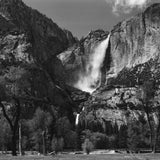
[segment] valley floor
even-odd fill
[[[103,155],[68,155],[68,154],[66,155],[49,156],[30,156],[16,157],[1,155],[0,156],[0,160],[160,160],[160,154],[138,154],[134,155],[126,154],[121,154]]]

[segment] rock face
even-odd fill
[[[50,19],[43,15],[37,11],[27,6],[20,0],[0,0],[0,77],[4,78],[8,72],[13,70],[18,72],[22,70],[30,74],[32,78],[27,82],[27,84],[31,81],[31,85],[35,90],[31,92],[36,96],[40,98],[49,98],[52,104],[60,106],[71,106],[73,105],[65,89],[65,85],[64,78],[65,76],[63,67],[60,60],[56,56],[63,51],[72,45],[77,41],[68,30],[63,30],[55,23]],[[46,83],[42,85],[41,80]],[[22,73],[20,77],[23,77]]]
[[[142,113],[141,92],[141,86],[148,82],[152,83],[157,87],[156,92],[157,93],[155,99],[158,100],[160,99],[159,90],[159,78],[160,72],[159,68],[160,40],[160,4],[153,4],[142,13],[132,18],[127,20],[120,23],[114,27],[110,34],[110,40],[109,44],[101,71],[101,85],[90,97],[83,105],[86,106],[86,111],[82,111],[82,118],[84,114],[87,118],[94,109],[97,116],[100,120],[105,119],[105,121],[120,122],[123,124],[127,123],[126,113],[130,113],[133,117],[137,119],[136,115],[140,115],[139,112]],[[91,54],[92,50],[96,47],[98,38],[98,42],[107,38],[108,32],[100,31],[96,31],[90,33],[84,40],[80,46],[86,46],[81,48],[76,46],[72,49],[63,53],[59,56],[66,70],[70,72],[69,77],[76,77],[73,81],[69,78],[69,82],[67,81],[71,85],[75,84],[78,78],[77,73],[84,71],[85,65],[88,61],[87,60],[88,54]],[[89,39],[89,36],[94,37],[94,34],[97,38]],[[102,37],[99,35],[103,35]]]
[[[1,0],[0,3],[1,26],[1,37],[4,36],[10,36],[8,39],[11,39],[13,35],[13,39],[21,39],[23,38],[26,42],[26,43],[31,49],[32,55],[42,62],[47,60],[51,57],[56,55],[63,51],[71,45],[75,40],[72,35],[71,33],[69,37],[68,34],[57,26],[51,19],[49,19],[44,15],[43,15],[36,10],[34,10],[28,7],[20,0]],[[21,48],[21,47],[17,41],[16,45],[18,46],[14,46],[14,49]],[[22,48],[24,48],[23,46],[22,44]]]
[[[111,49],[110,53],[112,58],[110,73],[113,74],[117,75],[121,70],[125,68],[130,69],[140,64],[143,64],[150,61],[152,58],[152,60],[159,59],[159,42],[160,44],[159,37],[159,27],[160,19],[159,14],[160,16],[159,7],[160,9],[160,4],[155,4],[150,7],[143,13],[136,16],[115,26],[113,30],[112,29],[111,44]]]

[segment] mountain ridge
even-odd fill
[[[27,94],[31,95],[34,97],[50,101],[48,103],[52,104],[51,108],[55,106],[59,106],[63,110],[65,110],[64,114],[66,114],[73,124],[74,119],[72,109],[74,105],[73,101],[70,98],[68,92],[67,94],[64,78],[65,74],[64,69],[60,60],[56,56],[63,51],[74,44],[78,39],[74,38],[71,32],[66,30],[61,29],[58,25],[44,15],[38,11],[31,8],[26,5],[20,0],[0,0],[0,20],[1,18],[0,27],[0,77],[4,82],[8,81],[4,78],[8,75],[5,74],[21,74],[16,78],[24,79],[24,86],[25,90],[27,90]],[[1,86],[6,85],[2,88],[7,88],[7,84],[2,82]],[[24,94],[26,91],[23,91],[23,96],[29,96]],[[17,85],[19,91],[21,86]],[[14,82],[18,83],[19,79]],[[26,89],[25,82],[28,86]],[[10,85],[13,86],[12,82]]]
[[[155,94],[151,99],[159,104],[160,96],[159,91],[159,87],[160,83],[159,78],[160,73],[159,71],[160,63],[159,59],[160,55],[160,27],[160,3],[154,4],[149,7],[142,13],[140,13],[133,17],[129,19],[123,21],[114,26],[111,32],[110,40],[106,54],[101,71],[101,86],[96,89],[96,91],[91,94],[87,101],[83,102],[79,105],[86,109],[81,110],[80,118],[82,121],[86,121],[90,114],[95,113],[95,118],[99,119],[99,121],[109,121],[113,123],[117,121],[117,125],[125,125],[130,122],[127,117],[128,113],[133,119],[137,119],[144,113],[142,99],[141,99],[143,88],[146,84],[151,85],[153,89],[156,85]],[[88,50],[88,52],[82,51],[84,50],[79,51],[77,46],[77,50],[75,49],[70,51],[71,55],[67,55],[67,62],[60,58],[66,70],[70,72],[71,79],[72,81],[74,76],[78,79],[77,77],[81,76],[81,72],[85,73],[85,63],[88,63],[87,59],[83,59],[86,55],[92,55],[92,50]],[[96,48],[98,43],[93,40],[88,40],[86,48],[90,48],[90,42],[93,48]],[[80,64],[81,67],[77,69],[75,64],[79,63],[82,58],[84,65]],[[69,81],[69,85],[73,86],[77,82],[73,80],[73,84]],[[99,42],[103,42],[103,38],[99,38]],[[151,108],[155,105],[156,104],[151,104]],[[65,57],[65,52],[61,54]],[[157,118],[154,114],[153,119]],[[105,38],[109,35],[106,33]],[[84,42],[81,46],[84,46]],[[69,66],[73,66],[70,69]],[[93,33],[94,36],[94,30]]]

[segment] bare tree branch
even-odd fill
[[[18,128],[18,124],[20,117],[21,109],[19,99],[18,99],[14,97],[13,99],[14,99],[16,103],[15,102],[16,112],[15,110],[16,114],[14,124],[13,126],[15,130]]]
[[[0,100],[0,105],[2,109],[4,117],[6,118],[12,130],[14,129],[14,127],[11,120],[7,114],[6,111],[5,107],[1,101]]]
[[[38,98],[33,96],[24,96],[26,97],[20,96],[16,96],[16,98],[22,101],[31,102],[31,101],[38,102],[46,104],[50,104],[49,100],[43,98],[42,100],[42,98]]]

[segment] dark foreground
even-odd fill
[[[68,155],[68,154],[66,155],[49,156],[32,156],[14,157],[10,156],[0,155],[0,160],[160,160],[160,154],[138,154],[134,155],[126,154],[122,154],[102,155]]]

